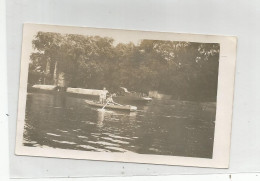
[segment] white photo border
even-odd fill
[[[16,138],[16,147],[15,154],[18,155],[63,158],[80,159],[127,162],[140,163],[159,164],[204,167],[225,168],[229,167],[232,116],[234,88],[235,70],[236,54],[237,38],[233,36],[225,36],[207,35],[159,32],[140,31],[96,28],[78,27],[54,25],[33,24],[24,24],[23,31],[22,53],[21,58],[20,81]],[[220,45],[219,67],[216,116],[214,138],[213,155],[212,159],[191,157],[154,155],[131,153],[114,153],[85,151],[61,149],[48,147],[29,147],[23,146],[23,136],[25,120],[25,116],[27,89],[27,85],[29,62],[29,58],[31,51],[31,42],[37,31],[47,32],[51,32],[71,34],[94,35],[115,37],[122,34],[126,36],[138,37],[140,39],[151,39],[158,40],[181,41],[211,43],[219,43]]]

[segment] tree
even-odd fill
[[[99,89],[106,87],[114,93],[119,87],[126,87],[130,90],[147,93],[151,90],[156,90],[166,94],[172,95],[174,99],[193,100],[216,100],[218,74],[219,44],[213,43],[200,43],[176,41],[150,40],[143,40],[137,45],[131,43],[120,43],[114,46],[114,39],[107,37],[78,35],[74,34],[64,34],[45,32],[38,32],[32,42],[34,50],[30,57],[31,61],[29,69],[29,81],[35,84],[40,77],[45,80],[41,83],[58,85],[61,74],[65,80],[66,86]]]

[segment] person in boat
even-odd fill
[[[106,100],[106,103],[109,104],[114,104],[115,102],[113,100],[113,94],[110,94]]]
[[[101,91],[100,95],[99,100],[101,104],[105,104],[106,100],[106,95],[108,92],[104,86],[103,91]]]

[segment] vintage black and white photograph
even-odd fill
[[[200,166],[226,167],[228,162],[231,119],[232,111],[235,52],[236,41],[231,37],[162,33],[86,28],[25,24],[24,31],[21,69],[16,154],[21,155],[43,156],[69,158],[100,160],[179,165]],[[224,163],[215,163],[221,155],[224,149]],[[217,121],[221,122],[218,132],[216,132]],[[218,114],[217,110],[222,112],[218,119]],[[220,62],[222,56],[223,60],[222,68]]]

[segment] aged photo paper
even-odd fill
[[[237,38],[230,36],[224,36],[142,31],[109,29],[33,24],[24,24],[23,33],[18,111],[16,141],[16,155],[111,161],[158,164],[190,166],[222,168],[229,168],[229,159],[232,113]]]

